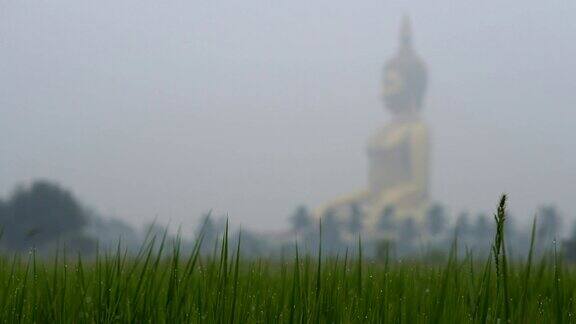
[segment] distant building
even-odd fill
[[[322,206],[314,212],[317,217],[334,212],[342,223],[350,222],[357,223],[359,211],[361,215],[361,232],[368,235],[396,238],[403,223],[409,222],[418,227],[422,225],[429,203],[429,130],[420,115],[427,86],[427,73],[425,63],[418,57],[413,47],[410,20],[405,16],[400,29],[399,48],[395,56],[387,62],[384,68],[383,87],[383,96],[386,107],[392,116],[392,120],[380,129],[368,140],[367,151],[369,165],[368,172],[368,185],[366,189],[337,199]],[[351,239],[353,235],[347,229],[355,227],[342,226],[343,236]]]

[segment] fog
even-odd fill
[[[509,192],[511,213],[526,222],[541,203],[555,203],[566,218],[576,219],[573,196],[576,191],[576,157],[574,146],[576,111],[576,59],[576,3],[567,1],[323,1],[190,1],[112,0],[86,1],[64,0],[42,1],[2,0],[0,4],[0,194],[7,195],[17,185],[38,178],[53,179],[72,189],[83,200],[106,215],[117,217],[136,225],[156,219],[164,223],[182,224],[188,232],[208,209],[229,216],[233,222],[261,230],[280,229],[298,204],[312,206],[366,185],[366,139],[390,118],[381,101],[382,65],[396,50],[401,15],[409,13],[413,24],[415,48],[428,65],[430,84],[423,112],[432,133],[432,199],[445,203],[453,211],[493,211],[500,193]]]

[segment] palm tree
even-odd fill
[[[351,211],[350,218],[348,226],[351,233],[356,235],[357,234],[362,230],[362,224],[363,216],[364,216],[358,204],[355,203],[350,206]]]
[[[311,217],[306,207],[302,205],[297,208],[295,212],[290,218],[291,225],[292,229],[293,232],[298,233],[302,232],[310,226],[312,222]]]
[[[437,203],[432,205],[429,209],[427,213],[426,222],[429,232],[432,236],[436,236],[440,234],[444,231],[446,227],[447,221],[446,213],[444,208],[441,204]]]

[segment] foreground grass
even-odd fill
[[[273,262],[265,260],[242,260],[240,245],[229,248],[226,235],[216,256],[206,258],[199,255],[200,239],[191,255],[181,255],[178,242],[169,245],[163,238],[151,239],[134,258],[119,250],[114,252],[100,253],[95,260],[83,261],[81,257],[56,256],[52,262],[39,261],[34,254],[0,258],[0,320],[4,322],[77,323],[106,323],[110,322],[155,323],[201,322],[210,323],[340,322],[467,323],[501,323],[512,322],[529,323],[574,322],[576,275],[573,269],[563,265],[557,253],[535,262],[531,253],[524,263],[510,263],[507,259],[503,236],[505,220],[505,197],[503,197],[496,214],[497,229],[490,258],[476,261],[471,253],[457,260],[455,244],[447,261],[441,266],[384,260],[376,263],[344,255],[327,259],[317,256],[300,256],[296,247],[296,256],[288,262]]]

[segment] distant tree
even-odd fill
[[[492,229],[488,218],[486,214],[479,214],[476,219],[473,229],[474,237],[477,243],[485,243],[490,242],[492,235],[491,231]]]
[[[89,221],[84,232],[91,237],[96,238],[101,249],[116,248],[119,242],[122,246],[122,248],[126,248],[131,252],[137,252],[140,247],[141,247],[143,238],[141,233],[125,222],[119,219],[113,218],[104,218],[99,215],[94,210],[86,210]]]
[[[269,251],[268,246],[264,240],[257,234],[251,231],[247,230],[237,230],[231,240],[231,246],[237,246],[239,238],[241,241],[241,254],[243,258],[248,257],[252,257],[261,256],[265,253]]]
[[[219,232],[218,234],[218,229],[212,216],[211,212],[209,212],[204,214],[204,215],[196,230],[196,238],[202,237],[202,242],[201,249],[202,253],[209,253],[213,251],[214,247],[217,243]]]
[[[418,230],[415,222],[413,218],[411,217],[407,217],[402,223],[400,228],[398,241],[400,244],[404,243],[408,244],[412,244],[417,237],[418,235]]]
[[[304,206],[299,206],[296,210],[294,214],[290,217],[290,221],[293,232],[298,233],[303,231],[308,228],[312,225],[312,219],[306,207]]]
[[[539,221],[538,236],[539,240],[544,241],[549,241],[555,238],[559,235],[560,223],[560,217],[558,212],[555,206],[551,205],[546,205],[539,208],[538,215]]]
[[[441,204],[435,203],[428,209],[426,217],[426,224],[429,232],[432,236],[436,236],[442,233],[445,229],[447,224],[447,220],[446,213],[444,208]]]
[[[3,241],[9,249],[22,250],[33,246],[41,247],[52,242],[60,241],[64,242],[74,236],[79,237],[88,220],[83,208],[73,195],[68,191],[53,183],[45,181],[36,181],[31,186],[18,189],[4,205],[1,212],[0,220],[4,229]],[[90,244],[87,240],[83,240],[82,247]]]
[[[148,235],[147,239],[154,239],[157,241],[159,241],[163,239],[164,235],[166,235],[167,239],[169,235],[168,231],[168,227],[155,221],[145,223],[144,227],[147,237]]]
[[[8,217],[8,212],[6,203],[2,200],[0,198],[0,224],[4,224]],[[0,232],[1,231],[4,229],[0,228]]]
[[[322,245],[326,247],[326,250],[330,252],[334,252],[338,250],[342,243],[340,235],[340,225],[336,218],[335,210],[329,208],[322,217],[322,241],[323,239]]]
[[[576,222],[574,222],[572,226],[571,233],[570,237],[562,242],[562,249],[564,256],[566,260],[572,263],[576,262]]]
[[[512,252],[516,249],[521,247],[517,247],[512,243],[517,243],[520,235],[517,226],[516,218],[514,216],[511,212],[506,212],[506,221],[504,227],[505,240],[507,241],[508,245],[506,248]]]
[[[375,244],[375,256],[377,260],[387,262],[389,261],[392,253],[390,252],[394,251],[395,246],[393,241],[386,239],[381,239],[383,240],[378,240]]]
[[[574,221],[572,225],[570,237],[569,238],[574,241],[576,242],[576,221]]]
[[[362,229],[363,214],[358,204],[355,203],[350,205],[350,217],[348,227],[349,230],[351,234],[357,235]]]
[[[390,205],[385,207],[382,211],[377,223],[377,227],[380,232],[393,231],[395,228],[395,210],[394,206]]]
[[[456,233],[459,239],[465,240],[465,241],[470,239],[471,230],[471,226],[469,218],[469,214],[466,212],[461,212],[457,218],[455,226]]]

